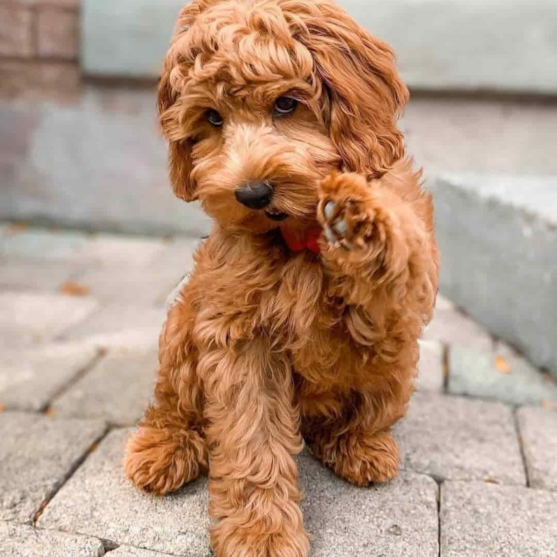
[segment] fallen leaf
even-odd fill
[[[495,366],[497,370],[498,371],[503,374],[507,374],[511,372],[511,367],[510,365],[504,357],[498,354],[495,358]]]
[[[33,525],[34,523],[34,526],[41,516],[43,514],[44,510],[49,502],[48,500],[44,500],[40,505],[39,508],[33,517]]]
[[[11,235],[17,235],[22,233],[28,230],[29,228],[29,223],[25,222],[19,222],[11,225],[7,228],[6,233],[6,234]]]
[[[86,296],[91,293],[89,287],[76,282],[68,281],[61,285],[60,290],[62,293],[71,296]]]
[[[557,404],[556,404],[550,400],[545,398],[544,397],[541,401],[542,407],[548,410],[557,410]]]
[[[449,376],[449,370],[448,366],[446,362],[443,362],[442,365],[442,374],[444,378],[448,378]]]
[[[50,407],[44,411],[44,415],[51,417],[56,415],[56,411],[54,408]]]

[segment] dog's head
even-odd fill
[[[396,127],[396,119],[408,96],[407,89],[397,75],[391,49],[360,27],[339,7],[330,0],[195,0],[181,13],[164,66],[158,100],[162,129],[169,142],[170,176],[176,195],[187,201],[199,199],[207,212],[223,226],[262,232],[275,228],[283,222],[304,224],[315,218],[318,181],[335,170],[355,171],[378,177],[389,169],[404,153],[403,137]]]

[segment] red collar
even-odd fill
[[[316,228],[310,228],[301,233],[290,229],[281,228],[281,232],[284,240],[289,249],[294,252],[297,253],[301,252],[306,249],[311,252],[316,254],[320,254],[320,247],[318,241],[321,235],[322,231],[320,228],[314,227]]]

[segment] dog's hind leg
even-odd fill
[[[368,366],[370,382],[352,389],[347,393],[341,410],[332,415],[325,416],[315,412],[316,405],[301,400],[302,418],[302,431],[308,445],[315,457],[341,477],[356,485],[364,486],[377,482],[386,482],[397,475],[399,462],[399,453],[397,444],[391,434],[391,427],[404,415],[412,390],[412,375],[405,372],[411,367],[407,364],[398,368],[396,362],[377,362]],[[338,394],[330,393],[336,405],[339,400]],[[322,395],[322,407],[327,408],[326,401]]]
[[[192,305],[190,300],[183,300],[171,308],[160,339],[159,359],[160,363],[154,399],[139,424],[138,431],[131,436],[127,444],[124,465],[127,476],[140,488],[161,495],[177,490],[186,483],[196,478],[207,469],[207,452],[202,430],[203,390],[196,371],[197,361],[197,351],[191,340],[193,324]]]

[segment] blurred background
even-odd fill
[[[557,356],[552,342],[557,335],[555,238],[557,155],[557,3],[553,0],[484,1],[444,0],[339,1],[357,20],[395,48],[401,73],[412,91],[412,99],[401,122],[412,155],[425,172],[426,186],[435,192],[439,239],[443,254],[442,291],[495,333],[525,351],[537,365],[557,370]],[[166,174],[165,146],[156,124],[155,91],[162,61],[182,0],[0,0],[0,220],[42,226],[156,236],[178,235],[196,239],[209,232],[209,222],[196,205],[186,205],[173,198]]]
[[[192,267],[192,253],[211,225],[197,206],[174,199],[167,177],[166,148],[157,126],[155,99],[159,71],[178,12],[186,0],[0,0],[0,449],[0,555],[78,555],[66,538],[49,538],[40,528],[91,535],[96,546],[84,555],[101,555],[123,544],[180,556],[191,547],[207,548],[204,491],[194,489],[154,505],[125,482],[120,466],[126,430],[142,415],[152,393],[157,361],[156,345],[169,292]],[[369,555],[372,547],[384,554],[430,556],[447,555],[500,555],[557,555],[557,498],[557,459],[557,0],[338,0],[363,25],[393,46],[413,97],[400,123],[417,166],[423,166],[426,187],[434,193],[437,233],[442,255],[441,291],[436,314],[421,343],[420,375],[410,411],[395,431],[401,445],[402,467],[425,475],[361,496],[316,473],[336,504],[308,513],[329,519],[329,526],[316,530],[316,544],[350,549],[334,555]],[[459,494],[451,480],[480,481],[468,494]],[[17,530],[14,523],[37,524],[39,531]],[[438,484],[442,486],[440,522]]]
[[[557,357],[551,341],[557,336],[555,283],[554,225],[556,217],[557,135],[557,3],[553,0],[450,0],[393,0],[389,1],[339,0],[356,19],[395,48],[401,72],[413,94],[401,124],[417,164],[424,167],[427,186],[436,192],[439,237],[444,257],[442,284],[445,292],[472,315],[532,356],[536,364],[557,369]],[[194,204],[187,206],[173,198],[166,174],[165,146],[157,129],[155,109],[156,82],[172,28],[184,0],[0,0],[0,220],[132,234],[201,236],[209,230],[209,222]]]
[[[161,234],[207,230],[196,210],[174,201],[167,184],[164,146],[155,123],[155,86],[178,10],[186,3],[179,0],[0,0],[0,32],[1,158],[0,217],[6,219],[29,219],[68,226]],[[376,35],[392,44],[397,54],[400,69],[414,96],[402,122],[411,151],[430,179],[445,171],[543,175],[556,175],[557,108],[552,100],[557,92],[557,11],[555,0],[481,1],[447,0],[340,0],[341,4]]]

